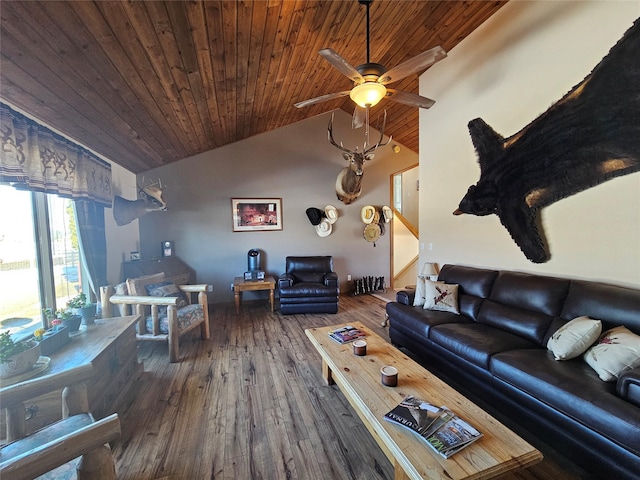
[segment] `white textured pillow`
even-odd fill
[[[576,357],[584,353],[598,338],[602,331],[602,324],[600,320],[593,319],[587,316],[580,316],[568,322],[557,330],[548,341],[547,348],[553,353],[555,360],[568,360]]]
[[[425,279],[421,277],[417,277],[414,301],[412,306],[423,306],[425,301],[425,296],[424,298],[425,290]]]
[[[425,280],[425,296],[424,309],[443,311],[459,314],[458,299],[458,284],[447,284],[443,282],[436,282],[426,279]]]
[[[624,371],[632,369],[640,365],[640,337],[623,326],[619,326],[605,332],[599,339],[596,344],[587,351],[584,356],[586,363],[594,369],[603,381],[615,381]]]

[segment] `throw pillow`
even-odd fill
[[[443,311],[459,314],[458,299],[458,290],[459,286],[456,284],[448,284],[441,282],[436,282],[426,279],[425,280],[425,298],[424,309]]]
[[[145,285],[146,291],[149,296],[162,297],[178,297],[179,299],[177,305],[177,309],[188,305],[187,299],[185,293],[180,290],[173,282],[166,281],[163,282]],[[166,311],[166,306],[164,306],[164,310]]]
[[[586,363],[594,369],[603,381],[614,381],[625,371],[640,366],[640,337],[623,326],[619,326],[605,332],[598,340],[596,344],[587,351],[584,356]]]
[[[570,321],[558,329],[551,337],[548,342],[547,347],[553,354],[556,360],[568,360],[576,357],[584,353],[598,338],[602,332],[602,324],[600,320],[592,319],[587,316],[580,316]]]
[[[128,290],[126,282],[122,282],[114,286],[114,295],[128,295]],[[117,304],[112,306],[115,307],[114,313],[117,312],[121,316],[125,316],[127,313],[127,305],[121,304]]]
[[[154,283],[162,282],[164,279],[164,273],[162,272],[160,273],[143,276],[131,279],[129,277],[126,281],[127,286],[129,295],[140,296],[148,296],[145,286],[149,284]]]
[[[414,299],[413,306],[424,306],[425,298],[425,279],[422,277],[417,277],[415,293]]]

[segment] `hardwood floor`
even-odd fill
[[[169,364],[167,346],[160,342],[142,342],[138,353],[146,371],[139,382],[139,393],[121,417],[122,439],[113,446],[119,479],[232,479],[236,480],[281,479],[393,479],[393,468],[336,386],[327,386],[322,383],[320,357],[303,333],[306,328],[344,323],[360,320],[388,341],[387,330],[381,327],[385,302],[370,295],[352,296],[342,295],[339,314],[281,315],[279,311],[270,313],[267,302],[243,302],[239,316],[233,304],[214,305],[211,312],[211,340],[201,341],[196,333],[182,337],[180,345],[181,363]],[[512,480],[552,479],[569,480],[580,478],[569,464],[549,458],[544,450],[545,460],[531,468],[502,478]]]

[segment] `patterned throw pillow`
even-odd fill
[[[173,282],[166,281],[163,282],[146,285],[146,291],[148,296],[163,297],[178,297],[179,299],[177,305],[177,309],[188,305],[187,299],[185,293],[180,290]],[[161,308],[166,312],[166,306]]]
[[[598,338],[602,331],[602,324],[600,320],[593,319],[587,316],[580,316],[568,322],[557,330],[548,341],[547,348],[553,353],[555,360],[568,360],[576,357],[584,353]]]
[[[640,337],[623,326],[618,326],[603,333],[595,345],[588,350],[584,355],[585,362],[596,371],[601,380],[606,381],[616,381],[619,376],[624,372],[634,368],[640,366]]]
[[[450,312],[452,313],[459,314],[458,300],[458,290],[459,286],[456,284],[448,284],[441,282],[436,282],[426,279],[425,280],[425,298],[424,309]]]

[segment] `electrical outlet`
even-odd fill
[[[234,285],[232,282],[230,285],[230,290],[233,291],[234,289]]]
[[[209,292],[213,292],[213,285],[207,285],[207,291]]]
[[[349,273],[347,276],[347,281],[351,281],[352,279],[352,277]]]

